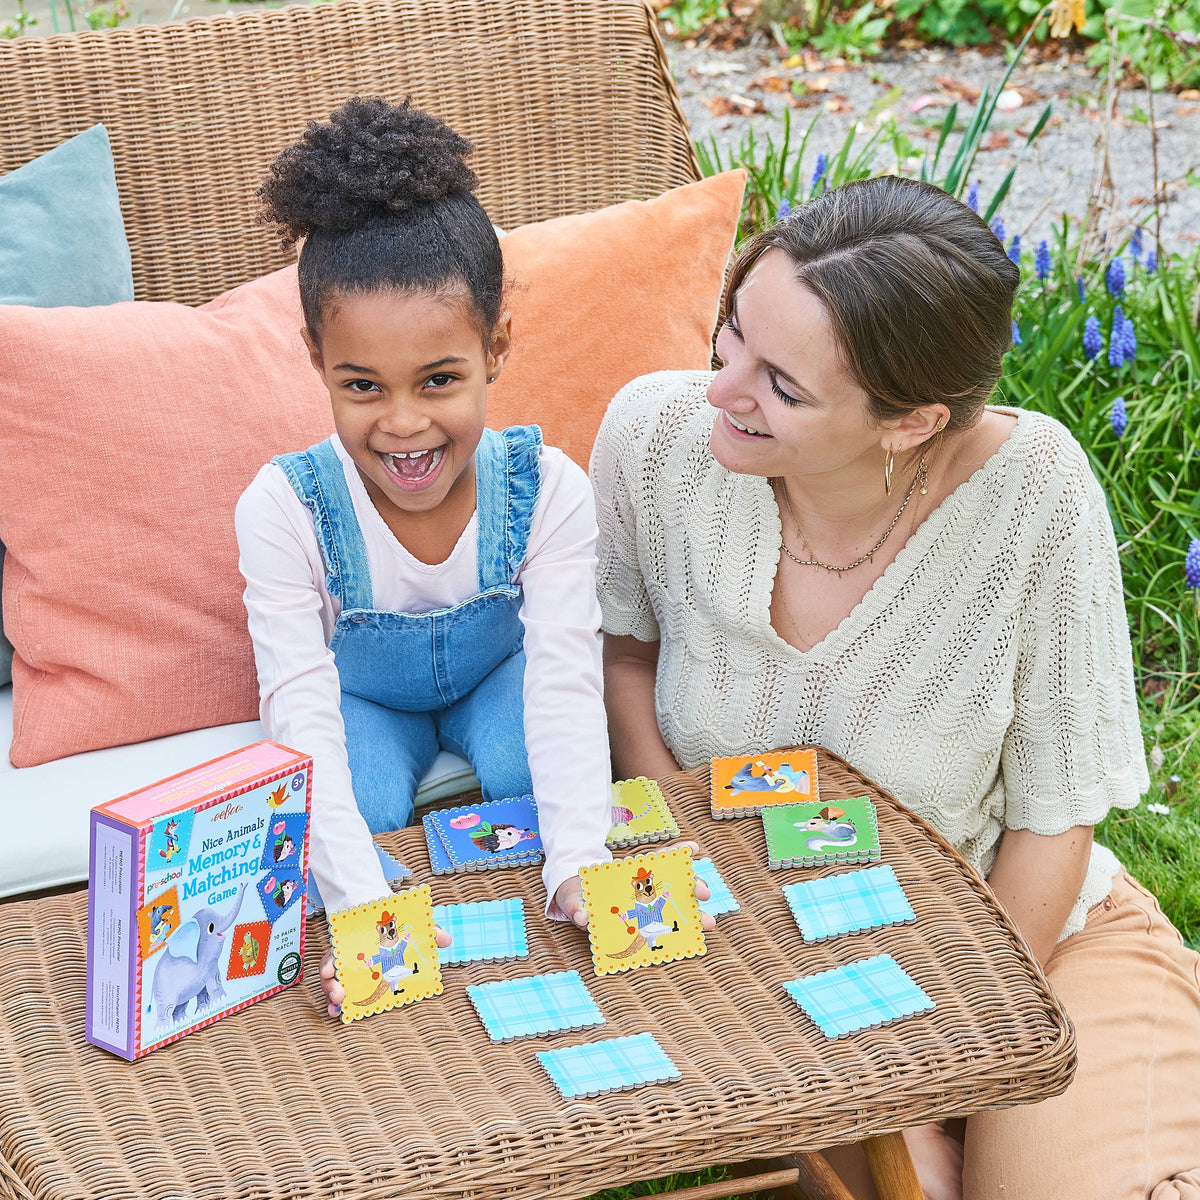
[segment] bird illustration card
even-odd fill
[[[706,949],[695,892],[695,874],[689,848],[677,847],[668,850],[648,852],[579,870],[583,894],[589,916],[588,929],[594,969],[600,975],[706,954]]]
[[[346,991],[341,1008],[343,1024],[441,993],[443,989],[432,909],[431,888],[426,884],[373,902],[329,914],[329,919],[337,979]]]
[[[679,836],[679,828],[657,783],[643,776],[634,779],[618,781],[613,784],[611,811],[612,826],[607,837],[607,847],[614,849],[666,840]]]
[[[763,810],[762,817],[767,844],[768,860],[771,869],[874,862],[880,860],[881,852],[875,806],[868,797],[855,797],[823,804],[819,801],[805,804],[791,804]]]
[[[783,892],[806,942],[815,942],[868,929],[915,922],[915,913],[890,865],[881,865],[791,884],[784,887]]]
[[[756,814],[771,806],[819,799],[816,750],[809,749],[717,758],[712,760],[711,783],[711,811],[714,818],[735,817]]]
[[[426,827],[427,842],[432,831],[440,840],[446,855],[438,857],[443,864],[448,860],[450,872],[475,871],[522,865],[540,861],[543,851],[543,844],[539,834],[536,804],[532,796],[522,796],[429,812]],[[440,871],[435,865],[435,873],[448,873],[444,866]],[[430,844],[431,863],[436,857]]]

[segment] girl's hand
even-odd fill
[[[345,998],[344,988],[336,979],[333,951],[330,947],[322,958],[319,968],[320,979],[326,998],[328,1016],[339,1017],[341,1005]],[[438,948],[447,948],[451,943],[452,937],[440,928],[435,926],[435,938]]]

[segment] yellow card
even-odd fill
[[[337,978],[347,994],[340,1010],[343,1024],[443,992],[432,910],[431,889],[428,884],[329,915]]]
[[[600,865],[583,867],[580,871],[583,895],[589,915],[588,929],[594,967],[599,976],[707,953],[695,893],[695,875],[689,848],[679,846],[668,850],[644,853]]]
[[[665,840],[679,836],[679,828],[657,783],[641,775],[634,779],[618,781],[613,784],[611,807],[611,828],[607,837],[607,845],[611,849]]]
[[[711,811],[713,818],[735,817],[760,813],[765,807],[811,801],[819,799],[816,750],[811,749],[718,758],[712,760],[711,787]]]

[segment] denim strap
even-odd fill
[[[277,456],[271,460],[283,470],[295,492],[312,514],[326,569],[326,589],[340,603],[342,610],[371,610],[373,606],[373,591],[366,551],[341,461],[328,439],[304,451]]]
[[[476,505],[478,529],[478,574],[480,591],[509,586],[526,556],[529,536],[540,487],[539,453],[542,442],[541,430],[534,425],[511,427],[500,432],[485,428],[476,452]]]

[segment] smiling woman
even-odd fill
[[[1116,548],[1104,498],[1081,449],[1057,422],[1036,414],[987,406],[1009,344],[1017,272],[983,221],[944,192],[914,181],[883,177],[831,190],[749,243],[730,275],[718,373],[662,373],[634,381],[613,400],[592,455],[601,526],[599,585],[605,637],[606,701],[618,774],[657,776],[719,756],[815,742],[845,757],[929,821],[985,875],[1045,967],[1079,1034],[1077,1081],[1055,1101],[970,1118],[964,1147],[937,1127],[914,1132],[910,1140],[927,1196],[1086,1196],[1100,1200],[1194,1196],[1200,1185],[1200,1095],[1184,1081],[1200,1074],[1200,963],[1091,829],[1113,807],[1133,807],[1147,786]],[[860,1196],[873,1194],[853,1162],[838,1162]]]

